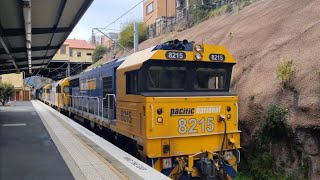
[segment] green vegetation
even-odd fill
[[[121,30],[120,34],[119,43],[123,46],[129,48],[133,48],[134,44],[134,27],[133,23],[129,23]],[[139,43],[145,41],[148,37],[148,29],[143,22],[139,22],[138,26],[139,32]]]
[[[208,19],[209,16],[208,15],[210,11],[211,10],[212,10],[214,6],[213,5],[209,0],[200,0],[202,1],[196,0],[194,0],[190,2],[190,14],[192,18],[192,23],[194,24],[199,23],[207,19]]]
[[[226,13],[234,12],[239,11],[253,3],[256,0],[239,0],[239,1],[232,3],[226,4],[220,7],[209,12],[209,17],[214,17],[221,14]]]
[[[212,1],[212,0],[194,0],[190,2],[190,14],[192,18],[192,23],[195,24],[202,22],[207,19],[219,15],[226,13],[228,13],[242,10],[245,7],[251,4],[257,0],[238,0],[238,1],[225,4],[219,7],[218,5],[220,1],[221,0],[216,0]]]
[[[94,63],[103,58],[104,56],[108,51],[109,50],[105,47],[100,45],[101,46],[97,46],[92,55],[92,59],[93,63]]]
[[[289,86],[290,86],[290,84],[294,78],[296,74],[296,67],[292,60],[291,59],[287,59],[283,61],[278,65],[277,74],[278,80],[279,80],[281,85],[285,88]]]
[[[281,139],[287,142],[289,141],[292,133],[290,128],[286,125],[285,120],[285,116],[288,112],[288,109],[287,109],[275,104],[271,104],[269,108],[262,124],[261,125],[260,130],[249,146],[242,148],[242,156],[243,154],[242,162],[239,166],[240,172],[241,172],[237,178],[238,180],[247,179],[275,180],[288,180],[293,178],[285,174],[285,170],[275,166],[275,156],[271,153],[270,144],[274,141],[280,141]]]
[[[285,138],[290,136],[291,132],[289,127],[285,124],[284,120],[285,115],[288,113],[288,109],[286,109],[280,106],[273,104],[269,107],[269,108],[265,118],[265,120],[262,125],[261,130],[260,138],[264,138],[267,137],[269,141],[273,139],[274,138]]]
[[[229,5],[228,5],[224,5],[219,8],[213,10],[209,12],[209,17],[214,17],[223,13],[226,13],[227,11],[228,8],[229,10],[229,6],[231,7],[230,3]]]
[[[2,105],[4,105],[8,102],[10,97],[14,94],[14,87],[13,85],[8,83],[4,83],[0,82],[0,103],[1,101]]]
[[[302,162],[302,170],[304,177],[308,177],[309,176],[310,164],[309,159],[307,157],[303,157]]]

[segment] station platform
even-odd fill
[[[5,106],[0,106],[0,179],[59,179],[63,180],[76,179],[104,180],[115,179],[169,179],[169,178],[127,153],[65,116],[39,101],[34,100],[30,102],[12,102]]]

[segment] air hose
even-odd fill
[[[224,165],[232,167],[236,165],[240,162],[240,152],[237,148],[235,144],[236,143],[234,143],[230,141],[229,142],[235,149],[237,153],[236,159],[235,163],[231,165],[225,162],[223,158],[222,157],[224,153],[223,154],[223,149],[227,134],[227,126],[226,122],[225,117],[222,117],[220,116],[219,120],[224,122],[224,132],[223,139],[220,152],[220,156],[219,158],[220,160]]]

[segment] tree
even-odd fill
[[[200,0],[194,0],[190,2],[190,14],[192,18],[192,21],[195,25],[195,23],[199,23],[202,22],[208,18],[209,12],[213,9],[213,5],[211,1],[207,0],[203,0],[199,1]]]
[[[100,45],[98,46],[97,46],[92,55],[92,59],[93,63],[94,63],[103,58],[103,57],[108,51],[108,49],[104,46]]]
[[[14,87],[13,85],[8,83],[4,83],[0,82],[0,103],[1,101],[2,105],[4,105],[9,101],[9,97],[11,97],[14,93]]]
[[[134,25],[133,23],[129,23],[123,27],[120,33],[119,43],[123,46],[129,48],[133,48],[134,44]],[[143,42],[144,41],[148,38],[148,29],[143,22],[139,22],[138,24],[139,36],[139,43]]]

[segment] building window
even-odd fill
[[[87,53],[87,56],[92,56],[92,53]]]
[[[154,2],[151,2],[146,8],[146,14],[149,14],[153,11],[154,7]]]
[[[72,57],[73,55],[73,49],[71,48],[69,48],[69,57]]]
[[[62,45],[60,49],[60,54],[66,54],[66,46],[64,45]]]
[[[81,57],[81,52],[77,52],[77,57]]]

